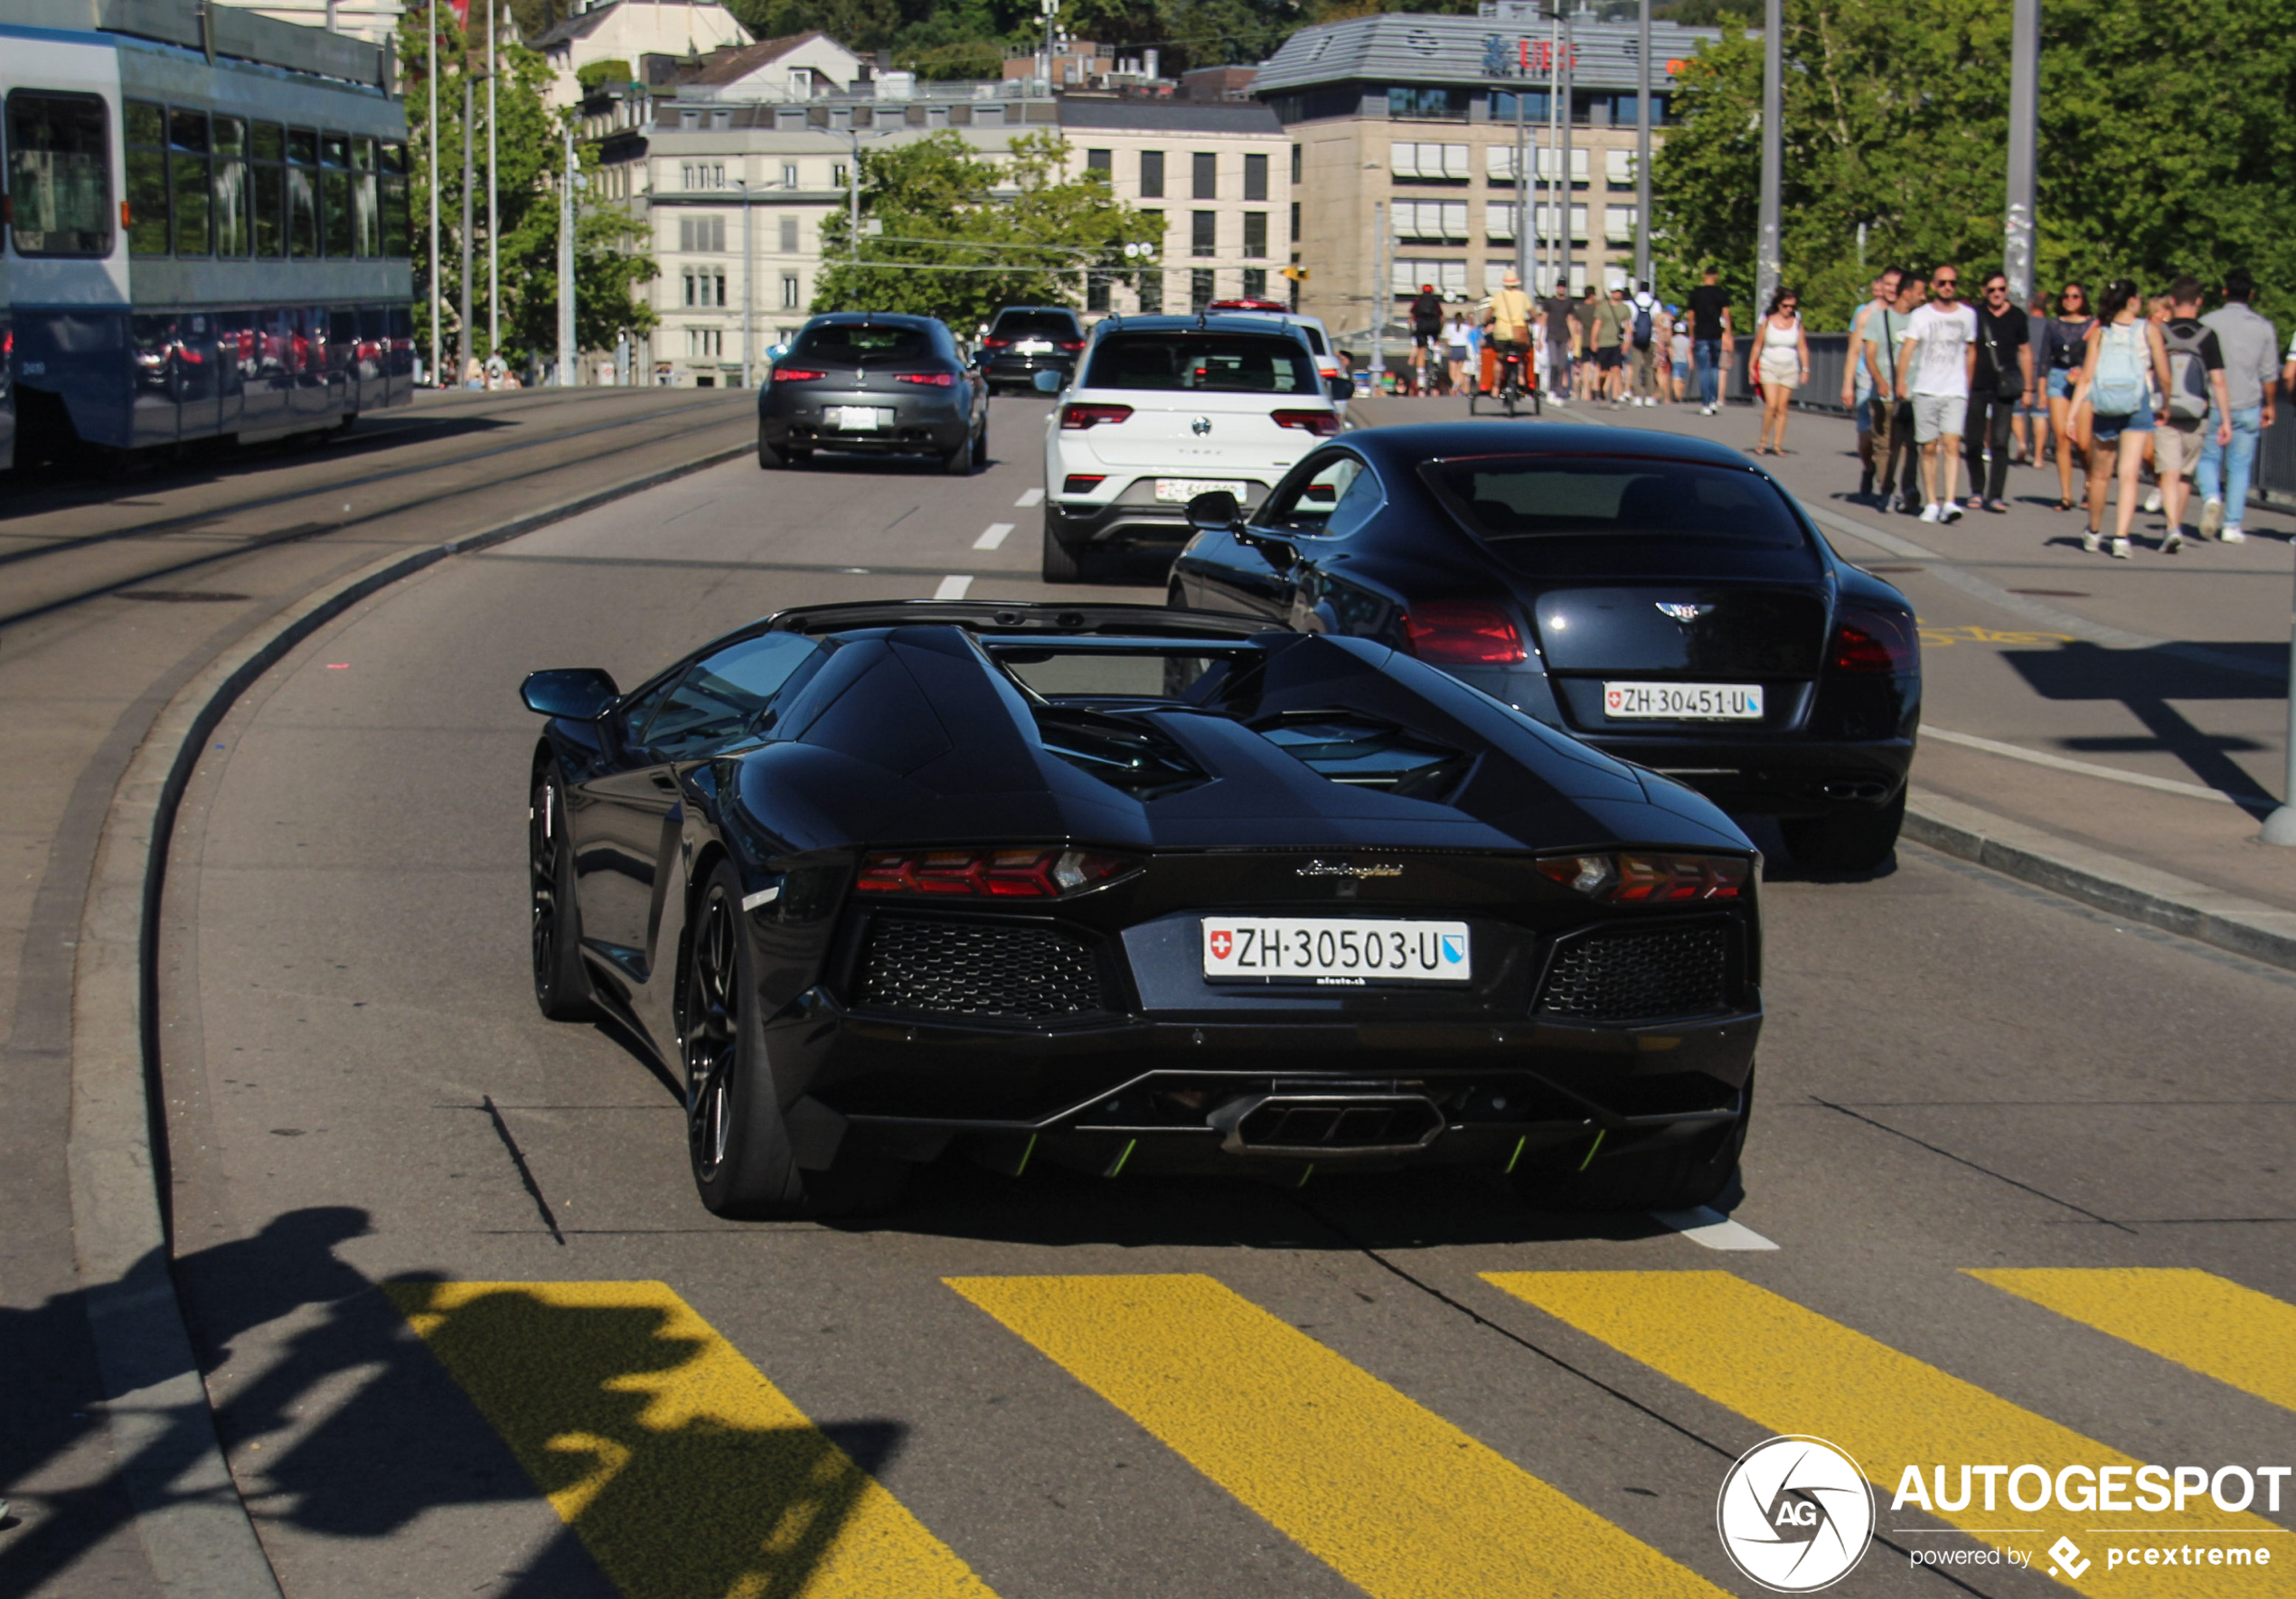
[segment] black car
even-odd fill
[[[1288,626],[1388,643],[1604,751],[1682,779],[1736,814],[1775,815],[1796,859],[1818,870],[1869,870],[1889,859],[1901,823],[1921,705],[1918,645],[1913,609],[1897,589],[1838,558],[1787,493],[1736,450],[1673,434],[1586,426],[1480,423],[1408,426],[1351,432],[1303,458],[1254,512],[1211,494],[1190,508],[1199,531],[1173,566],[1172,605],[1240,612]]]
[[[1252,1171],[1301,1182],[1312,1172],[1424,1163],[1479,1165],[1565,1205],[1661,1206],[1703,1202],[1730,1180],[1746,1130],[1761,1010],[1754,849],[1718,808],[1680,784],[1595,752],[1386,645],[1148,607],[913,602],[802,607],[716,641],[626,695],[597,670],[535,673],[522,692],[549,721],[532,759],[532,963],[538,1002],[553,1018],[609,1011],[682,1072],[693,1176],[710,1209],[733,1216],[886,1205],[912,1165],[955,1145],[1013,1173],[1047,1161],[1098,1173]]]
[[[981,369],[992,388],[1002,386],[1031,390],[1036,372],[1053,372],[1067,379],[1086,343],[1086,332],[1076,313],[1062,306],[1010,306],[1001,309],[981,343],[979,361]]]
[[[761,468],[805,464],[817,449],[927,456],[939,461],[951,475],[965,475],[987,464],[987,384],[964,360],[947,327],[936,318],[898,314],[836,313],[813,318],[802,328],[758,394],[758,456]]]

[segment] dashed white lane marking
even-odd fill
[[[1023,492],[1014,504],[1019,508],[1031,508],[1040,503],[1045,496],[1044,489],[1033,487]]]
[[[1014,524],[1001,522],[991,523],[974,543],[973,548],[979,550],[993,550],[999,549],[1014,529]]]
[[[1689,1209],[1651,1212],[1655,1218],[1706,1248],[1720,1251],[1767,1251],[1780,1248],[1776,1243],[1707,1207],[1697,1207]]]
[[[954,600],[965,598],[974,578],[969,575],[953,575],[943,578],[932,597],[940,600]]]

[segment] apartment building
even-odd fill
[[[1560,243],[1567,229],[1571,288],[1624,283],[1634,263],[1638,40],[1636,26],[1574,17],[1567,204],[1562,196],[1565,155],[1551,123],[1562,110],[1549,89],[1554,30],[1530,5],[1501,0],[1479,16],[1385,14],[1301,29],[1261,69],[1250,87],[1282,123],[1288,137],[1295,213],[1292,262],[1308,270],[1299,305],[1336,329],[1360,332],[1431,282],[1449,298],[1481,299],[1517,264],[1517,205],[1529,204],[1529,280],[1543,291],[1557,280]],[[1662,143],[1673,71],[1719,30],[1652,24],[1651,64],[1652,148]]]
[[[1136,286],[1089,285],[1087,309],[1091,313],[1187,311],[1217,298],[1259,297],[1287,287],[1276,276],[1291,258],[1294,214],[1290,142],[1275,116],[1261,104],[1206,103],[1071,94],[1058,99],[1059,127],[1078,165],[1106,174],[1116,198],[1163,219],[1162,246]]]

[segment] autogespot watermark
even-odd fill
[[[2028,1463],[2019,1466],[1961,1464],[1951,1493],[1947,1466],[1936,1464],[1926,1480],[1920,1465],[1905,1466],[1890,1507],[1894,1512],[1910,1506],[1946,1518],[1975,1510],[1990,1511],[2107,1513],[2189,1515],[2203,1499],[2219,1511],[2236,1514],[2255,1507],[2277,1513],[2289,1467],[2105,1465],[2068,1464],[2055,1470]],[[2169,1528],[2154,1533],[2136,1525],[2117,1532],[2147,1541],[2109,1543],[2100,1551],[2107,1573],[2131,1566],[2254,1566],[2272,1565],[2274,1549],[2264,1543],[2155,1543],[2165,1533],[2242,1538],[2244,1528]],[[1911,1565],[1935,1566],[1985,1563],[2035,1564],[2033,1554],[2012,1547],[1911,1550]],[[2047,1575],[2077,1582],[2098,1559],[2067,1536],[2060,1536],[2046,1551],[2052,1562]],[[2091,1528],[2092,1535],[2113,1538],[2117,1530]]]
[[[1739,1457],[1724,1481],[1717,1504],[1717,1528],[1726,1552],[1742,1573],[1764,1588],[1780,1593],[1808,1593],[1828,1587],[1848,1575],[1862,1558],[1873,1535],[1876,1515],[1873,1492],[1858,1465],[1845,1452],[1821,1438],[1786,1434],[1766,1440]]]

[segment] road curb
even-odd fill
[[[157,1035],[157,933],[170,836],[183,794],[209,736],[242,693],[298,644],[368,597],[450,556],[475,551],[748,453],[746,443],[559,503],[474,534],[383,557],[292,604],[203,668],[160,712],[131,757],[107,808],[82,909],[73,967],[71,1131],[66,1150],[75,1247],[114,1453],[148,1563],[164,1592],[187,1599],[278,1599],[281,1592],[223,1457],[170,1266],[165,1105]]]
[[[2112,914],[2215,945],[2266,964],[2296,970],[2296,914],[2162,871],[2000,816],[1971,804],[1915,787],[1909,795],[1903,835],[1939,851],[2061,894]]]

